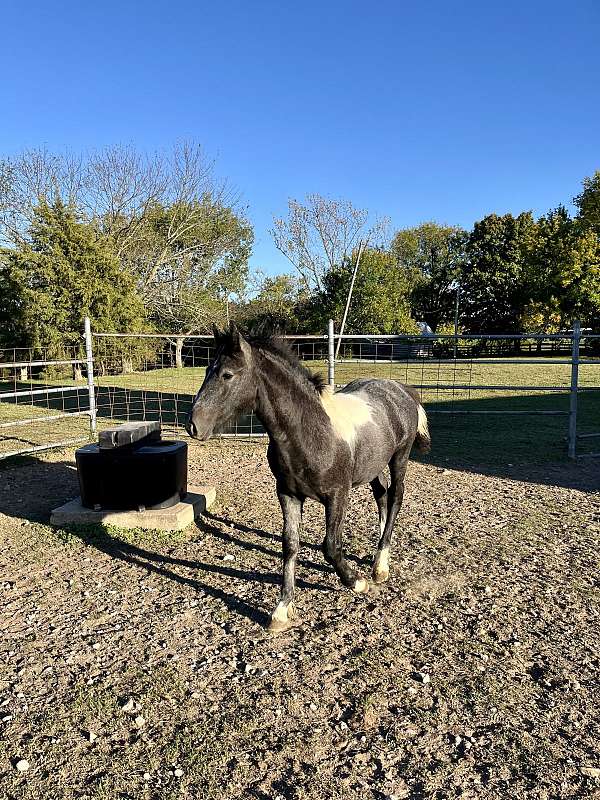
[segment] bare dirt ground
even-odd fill
[[[72,451],[16,462],[0,468],[0,554],[3,603],[0,651],[0,797],[6,800],[216,798],[292,798],[509,798],[600,798],[598,670],[600,661],[599,564],[600,503],[598,465],[514,466],[492,476],[472,466],[466,472],[421,462],[410,465],[404,510],[398,523],[391,579],[377,598],[357,596],[342,588],[319,552],[324,516],[317,504],[307,503],[298,575],[300,627],[274,638],[263,627],[278,597],[281,519],[263,444],[215,443],[190,449],[191,483],[216,483],[219,503],[198,525],[179,535],[93,530],[56,531],[48,526],[49,510],[78,493]],[[368,489],[355,490],[347,525],[347,549],[368,573],[377,529],[375,506]]]

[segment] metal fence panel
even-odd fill
[[[81,443],[89,440],[90,411],[87,397],[81,386],[84,364],[82,348],[76,345],[53,352],[30,348],[0,349],[0,459]]]
[[[599,389],[600,336],[568,334],[528,335],[391,336],[351,335],[336,338],[331,327],[327,335],[286,337],[299,358],[339,387],[358,377],[385,377],[417,387],[430,414],[442,417],[480,415],[482,419],[505,415],[525,420],[535,416],[550,418],[564,416],[570,456],[579,453],[582,445],[600,435],[586,416],[582,424],[577,412],[589,393]],[[121,421],[159,419],[167,435],[181,436],[191,404],[214,354],[214,337],[92,332],[88,323],[80,344],[48,359],[43,352],[22,350],[0,351],[0,458],[88,439],[95,430]],[[265,435],[259,421],[250,413],[231,423],[220,435],[241,438]],[[331,357],[337,340],[341,358]]]

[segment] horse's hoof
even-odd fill
[[[287,631],[299,625],[299,620],[295,619],[282,620],[276,619],[271,619],[270,623],[267,629],[269,633],[275,634],[279,634]]]
[[[372,574],[373,580],[375,584],[382,584],[389,580],[389,571],[384,571],[382,570],[378,571],[374,570]]]

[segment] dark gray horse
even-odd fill
[[[416,391],[391,380],[358,379],[334,394],[320,377],[306,370],[283,341],[273,336],[243,336],[232,323],[228,334],[215,329],[216,355],[195,398],[186,427],[192,437],[205,440],[220,426],[243,411],[254,411],[269,435],[268,462],[276,480],[277,491],[283,514],[283,577],[281,599],[272,615],[270,630],[277,632],[285,630],[293,624],[294,612],[295,567],[299,548],[299,531],[304,499],[311,498],[323,503],[326,511],[326,533],[322,551],[344,585],[360,593],[369,592],[369,584],[346,560],[342,545],[342,532],[350,488],[370,483],[378,507],[381,533],[372,569],[374,583],[381,583],[389,578],[389,555],[393,526],[402,502],[407,464],[413,443],[423,453],[431,446],[426,415]],[[384,472],[387,465],[390,471],[390,482]]]

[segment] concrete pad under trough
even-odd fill
[[[215,487],[207,486],[194,487],[190,486],[184,500],[169,508],[139,511],[95,511],[83,506],[79,497],[51,511],[50,523],[59,526],[69,524],[92,524],[107,525],[127,529],[137,528],[149,530],[157,530],[176,531],[184,529],[206,510],[214,504],[216,497]]]

